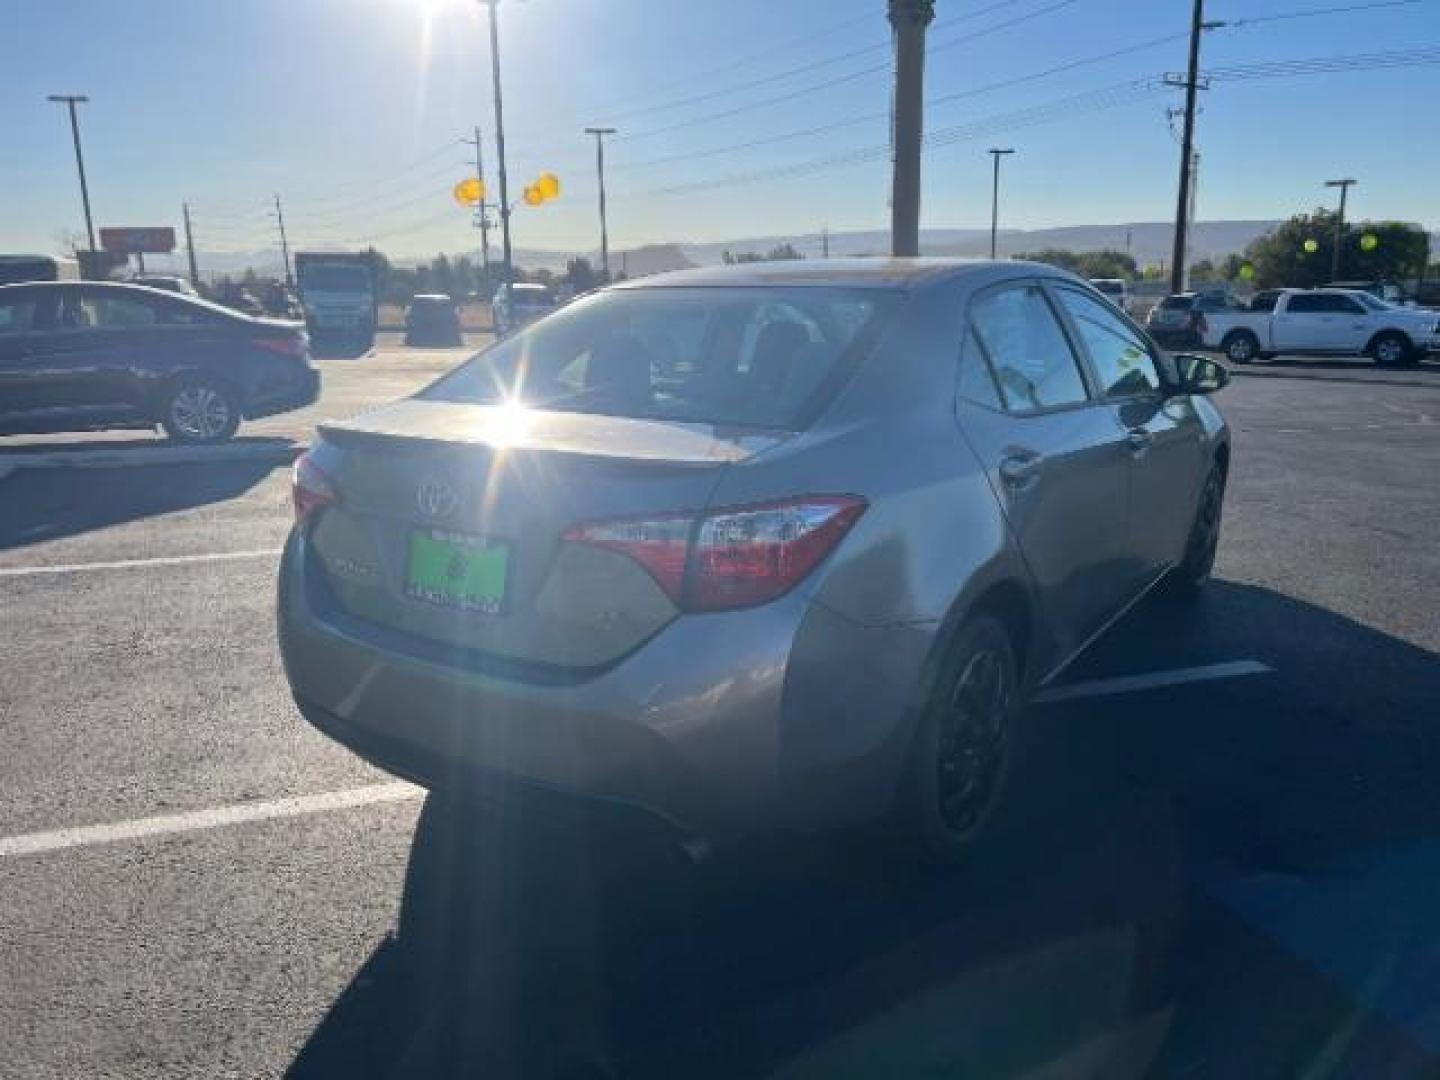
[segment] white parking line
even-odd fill
[[[243,551],[208,553],[155,557],[151,558],[88,563],[26,566],[0,568],[0,577],[15,577],[166,566],[219,561],[228,561],[279,556],[283,549],[278,548]]]
[[[414,785],[396,781],[320,794],[222,806],[193,812],[135,819],[107,824],[29,833],[0,838],[0,858],[47,853],[72,848],[212,829],[220,827],[423,798],[424,790]]]
[[[1253,660],[1238,660],[1209,665],[1083,682],[1043,691],[1034,699],[1038,705],[1083,698],[1121,694],[1181,684],[1267,673],[1274,670],[1266,664]]]

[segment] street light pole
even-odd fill
[[[503,278],[507,284],[513,280],[513,265],[510,221],[511,205],[508,196],[501,77],[501,66],[499,50],[498,11],[499,0],[481,0],[488,8],[490,45],[492,65],[492,79],[495,119],[495,134],[497,154],[497,169],[499,188],[499,211],[502,232]]]
[[[599,213],[601,236],[601,254],[603,279],[608,283],[610,279],[608,255],[608,237],[606,217],[606,200],[604,166],[604,136],[616,133],[616,128],[587,127],[584,131],[595,136],[596,144],[599,200]]]
[[[1340,196],[1332,256],[1331,281],[1340,281],[1341,263],[1341,255],[1348,189],[1358,182],[1353,178],[1326,181],[1325,187],[1340,187]]]
[[[923,103],[925,32],[934,15],[934,0],[888,0],[888,17],[894,32],[893,164],[891,205],[892,213],[892,254],[896,256],[914,256],[919,254],[919,226],[921,183],[920,161],[923,135]]]
[[[68,109],[83,205],[91,267],[92,271],[96,258],[95,235],[77,116],[76,104],[89,102],[86,95],[48,95],[48,101],[66,104]]]
[[[998,193],[1001,157],[1015,153],[1014,148],[993,148],[988,151],[993,157],[992,210],[990,245],[990,259],[994,261],[997,257],[998,213]]]

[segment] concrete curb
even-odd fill
[[[94,450],[55,450],[31,452],[22,451],[0,456],[0,480],[19,469],[116,468],[231,463],[273,460],[278,463],[291,460],[309,448],[306,442],[276,442],[257,445],[244,443],[194,447],[144,446],[123,449],[111,447]]]
[[[1241,376],[1265,379],[1288,379],[1298,381],[1314,381],[1363,385],[1379,385],[1404,386],[1440,389],[1440,377],[1405,378],[1401,377],[1371,375],[1366,368],[1352,373],[1329,370],[1324,373],[1306,373],[1302,370],[1258,370],[1247,366],[1227,365],[1232,376]]]

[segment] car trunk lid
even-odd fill
[[[347,422],[322,425],[323,465],[339,491],[339,502],[318,517],[311,535],[315,552],[342,607],[362,618],[415,635],[516,660],[573,668],[599,667],[632,650],[676,615],[675,605],[642,565],[616,552],[565,542],[565,531],[583,522],[697,511],[704,507],[724,469],[784,443],[786,434],[723,429],[708,425],[412,399]]]

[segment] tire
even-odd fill
[[[1369,352],[1377,365],[1391,367],[1407,366],[1418,362],[1418,355],[1413,345],[1406,336],[1397,332],[1381,333],[1371,344]]]
[[[189,445],[205,445],[225,442],[235,434],[241,420],[239,403],[232,389],[217,380],[201,377],[186,377],[172,384],[164,399],[161,423],[171,441]]]
[[[1171,591],[1179,596],[1195,596],[1209,583],[1218,547],[1226,484],[1226,473],[1218,462],[1212,465],[1203,485],[1183,558],[1170,577]]]
[[[999,849],[998,840],[1015,811],[1017,766],[1022,750],[1017,664],[1010,637],[1001,623],[986,614],[969,620],[956,637],[918,724],[892,817],[905,856],[924,865],[941,865],[975,861]]]
[[[1221,350],[1230,362],[1236,364],[1248,364],[1261,357],[1260,343],[1254,334],[1248,331],[1236,331],[1227,335],[1221,343]]]

